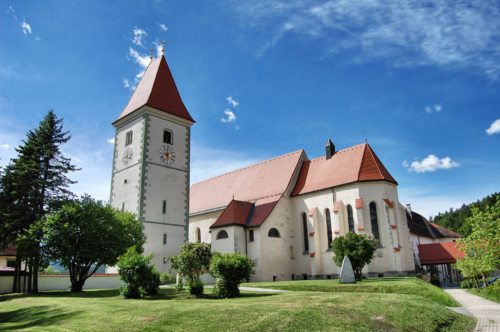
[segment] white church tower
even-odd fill
[[[164,56],[152,59],[141,80],[124,110],[113,124],[116,129],[112,173],[110,203],[115,208],[135,213],[143,225],[144,233],[147,237],[144,249],[145,255],[154,254],[153,261],[160,272],[166,272],[168,265],[164,259],[177,252],[188,236],[190,172],[190,127],[195,122],[184,105]]]

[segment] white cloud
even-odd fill
[[[353,61],[367,61],[381,58],[395,66],[410,66],[429,65],[474,68],[494,80],[500,72],[500,44],[496,42],[500,37],[500,11],[496,0],[486,0],[479,3],[471,3],[467,1],[443,0],[431,0],[424,3],[412,0],[362,1],[334,0],[327,1],[279,0],[248,0],[243,2],[234,2],[234,7],[243,25],[251,28],[270,36],[260,53],[273,46],[287,34],[294,34],[323,43],[325,51],[335,53],[344,50],[354,50],[358,54]]]
[[[490,127],[486,129],[486,133],[489,135],[498,134],[500,133],[500,119],[498,119],[491,123]]]
[[[129,49],[129,54],[137,64],[143,68],[146,68],[149,64],[151,61],[150,56],[146,54],[141,54],[133,48],[131,46]]]
[[[408,169],[408,171],[420,173],[431,172],[441,169],[449,169],[459,167],[460,165],[459,163],[454,161],[449,157],[441,158],[441,159],[431,153],[430,155],[420,161],[414,161],[410,164],[407,160],[403,161],[403,166]]]
[[[438,104],[437,104],[433,106],[425,106],[425,110],[428,114],[433,113],[438,113],[442,111],[442,105]]]
[[[165,24],[161,23],[158,23],[159,27],[161,32],[165,32],[169,29],[168,28]]]
[[[234,112],[229,109],[226,109],[224,112],[226,116],[225,118],[221,118],[221,122],[226,123],[231,123],[236,121],[236,116]]]
[[[114,145],[115,141],[115,138],[109,138],[106,140],[108,144],[113,145]]]
[[[133,30],[133,37],[132,41],[135,45],[142,46],[143,46],[143,38],[147,37],[147,32],[143,29],[135,27]]]
[[[239,104],[240,103],[231,96],[228,96],[226,99],[226,100],[230,106],[233,106],[231,107],[236,108]]]
[[[31,34],[32,32],[30,24],[25,21],[24,20],[21,24],[21,26],[22,30],[25,35],[27,34]]]
[[[130,88],[130,83],[128,79],[124,78],[123,80],[123,84],[124,88]]]
[[[5,150],[7,150],[11,148],[11,146],[12,145],[8,144],[4,143],[6,144],[1,144],[0,147],[1,147]]]

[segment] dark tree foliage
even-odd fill
[[[63,155],[60,146],[70,140],[69,132],[63,130],[62,119],[58,119],[51,109],[40,123],[37,129],[28,131],[23,144],[16,149],[18,156],[12,160],[5,168],[1,177],[0,208],[0,221],[2,221],[0,241],[0,246],[15,244],[18,237],[22,235],[35,222],[73,196],[68,187],[75,182],[68,178],[67,174],[78,169]],[[14,292],[21,292],[20,281],[20,267],[24,260],[32,283],[28,283],[28,291],[37,292],[38,288],[37,278],[42,258],[36,248],[36,244],[31,244],[29,251],[18,251],[16,259],[16,270],[13,287]]]
[[[450,208],[449,212],[440,213],[433,218],[433,222],[458,233],[466,237],[472,232],[472,227],[468,220],[472,215],[472,206],[478,207],[479,211],[485,211],[489,207],[494,206],[496,202],[500,200],[500,193],[494,193],[487,196],[482,199],[475,202],[467,205],[463,204],[462,207],[455,210]]]
[[[218,298],[230,298],[239,296],[240,293],[239,288],[239,284],[244,281],[249,281],[254,272],[255,264],[251,259],[244,255],[239,253],[227,253],[225,254],[215,253],[210,261],[209,272],[216,280],[213,290],[213,294]]]
[[[57,261],[69,271],[71,283],[71,291],[76,292],[82,291],[85,281],[103,265],[108,265],[112,266],[116,264],[119,256],[123,255],[129,247],[135,246],[141,251],[145,240],[142,230],[142,225],[132,213],[120,211],[93,199],[89,196],[83,196],[81,199],[66,203],[58,210],[48,215],[33,226],[42,228],[42,237],[38,240],[42,244],[43,252],[52,260]]]
[[[128,249],[126,253],[119,257],[118,263],[120,279],[125,283],[120,288],[121,295],[125,298],[142,298],[148,295],[157,295],[158,293],[160,282],[160,275],[159,273],[151,261],[152,256],[144,256],[133,246]]]

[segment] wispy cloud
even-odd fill
[[[129,54],[132,58],[136,64],[137,64],[144,69],[145,68],[148,66],[151,60],[149,55],[145,54],[141,54],[133,48],[131,47],[129,47]]]
[[[9,150],[11,147],[11,145],[6,143],[2,144],[1,143],[0,147],[4,149],[5,150]]]
[[[402,162],[403,167],[407,168],[411,172],[422,173],[429,172],[433,172],[437,170],[444,170],[459,167],[460,165],[458,162],[454,161],[449,157],[439,158],[431,153],[430,155],[420,161],[414,161],[410,163],[406,160]]]
[[[264,42],[263,52],[274,45],[287,34],[294,34],[324,43],[325,50],[334,53],[344,50],[355,50],[358,54],[356,61],[367,61],[381,58],[395,66],[409,66],[430,65],[452,67],[473,68],[495,80],[500,72],[500,45],[497,41],[500,37],[500,9],[496,0],[489,0],[473,3],[467,1],[445,0],[432,0],[424,2],[409,0],[368,1],[324,0],[305,1],[301,0],[248,0],[243,2],[231,2],[243,25],[261,31],[270,31],[271,38]]]
[[[239,104],[240,103],[231,96],[228,96],[226,99],[226,100],[230,106],[232,106],[234,108],[238,106]]]
[[[160,29],[161,32],[165,32],[169,29],[168,28],[165,24],[162,23],[158,23],[158,25]]]
[[[115,138],[109,138],[106,140],[108,144],[113,145],[114,145],[115,141]]]
[[[213,177],[219,175],[259,162],[254,156],[250,157],[249,156],[238,152],[212,148],[202,147],[195,143],[192,144],[191,177],[191,183],[193,184]]]
[[[442,111],[442,105],[437,104],[433,106],[425,106],[424,110],[425,108],[426,113],[430,114],[433,113],[438,113]]]
[[[498,119],[491,123],[490,127],[486,129],[486,133],[489,135],[498,134],[500,133],[500,119]]]
[[[19,24],[24,35],[30,35],[32,34],[32,30],[31,25],[25,20],[24,16],[22,20],[21,20],[17,17],[15,9],[11,6],[9,6],[7,10],[7,14],[9,15]],[[42,40],[37,36],[36,39],[38,40]]]
[[[234,112],[229,109],[226,109],[224,112],[225,115],[227,115],[223,118],[221,118],[221,122],[226,123],[231,123],[236,121],[236,116]]]
[[[123,80],[123,84],[124,88],[130,88],[130,83],[128,79],[124,78]]]
[[[132,41],[135,45],[139,46],[143,46],[143,38],[147,37],[147,32],[143,29],[136,27],[133,30],[133,36]]]

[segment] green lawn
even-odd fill
[[[453,298],[439,288],[417,278],[375,278],[373,279],[367,279],[355,284],[340,284],[338,280],[308,280],[286,281],[270,282],[248,283],[242,285],[242,286],[267,288],[297,291],[310,291],[344,293],[350,292],[363,293],[385,293],[408,294],[412,294],[424,297],[443,305],[453,307],[460,306]]]
[[[500,303],[500,282],[497,281],[495,285],[486,287],[479,290],[473,288],[471,289],[466,289],[471,293],[480,296],[487,299],[495,302]]]
[[[154,331],[158,330],[179,331],[310,331],[320,330],[337,331],[471,331],[474,325],[474,319],[453,312],[439,303],[428,298],[407,294],[373,293],[337,293],[313,291],[302,291],[274,294],[245,293],[241,298],[222,300],[209,298],[191,298],[185,293],[178,294],[172,289],[162,289],[159,297],[142,300],[127,300],[120,298],[116,290],[87,291],[79,294],[72,294],[68,292],[48,292],[34,296],[12,295],[0,296],[0,330],[61,331]]]

